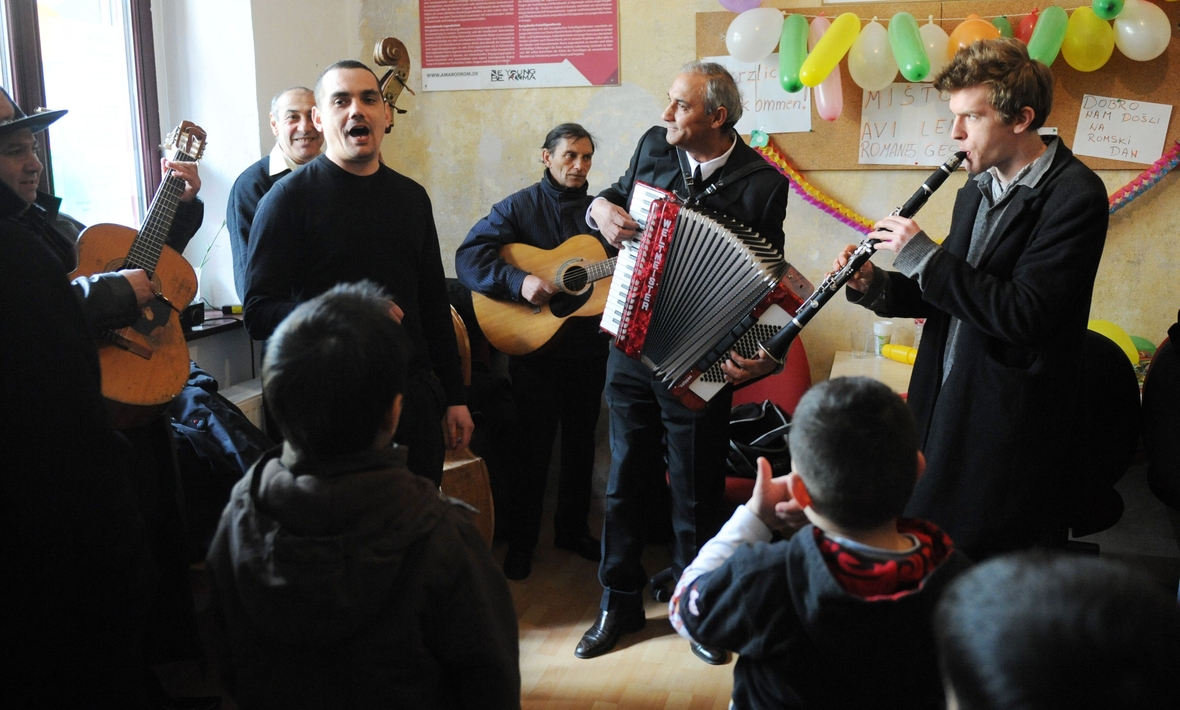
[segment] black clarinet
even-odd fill
[[[759,345],[760,349],[776,362],[782,364],[790,346],[800,331],[814,316],[851,278],[862,265],[872,257],[880,240],[870,238],[863,240],[852,253],[844,267],[828,275],[800,307],[790,322],[768,340]],[[928,199],[962,163],[966,156],[965,152],[958,152],[936,170],[907,201],[891,214],[909,218],[918,212]]]

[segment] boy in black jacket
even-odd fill
[[[670,619],[679,633],[692,641],[727,648],[740,654],[734,673],[733,708],[942,708],[942,695],[929,620],[939,594],[951,578],[970,563],[943,532],[929,522],[899,518],[925,462],[917,447],[915,423],[904,402],[883,384],[864,378],[844,378],[818,384],[800,400],[791,431],[792,473],[772,480],[768,463],[761,458],[755,492],[685,570],[670,603]],[[788,540],[771,543],[772,531],[797,528],[810,521]]]

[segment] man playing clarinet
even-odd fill
[[[649,579],[641,564],[647,509],[646,494],[653,478],[662,482],[666,471],[671,492],[674,539],[673,572],[677,579],[702,544],[716,533],[722,521],[720,511],[731,399],[726,393],[714,397],[703,411],[693,411],[684,406],[646,365],[613,348],[608,359],[606,396],[610,411],[611,468],[606,495],[600,582],[605,587],[598,619],[583,636],[574,653],[578,658],[591,658],[611,651],[622,633],[640,629],[645,621],[641,592]],[[723,213],[753,229],[781,252],[784,240],[783,230],[789,182],[742,141],[733,128],[742,115],[741,96],[729,72],[718,64],[694,62],[685,66],[670,88],[662,126],[652,127],[640,140],[624,176],[592,202],[587,221],[615,247],[635,237],[638,225],[626,211],[637,181],[693,198],[713,185],[716,190],[699,201],[701,205]],[[729,382],[741,382],[771,372],[777,365],[764,355],[750,360],[734,353],[722,367]],[[725,663],[725,651],[692,644],[693,652],[708,663]]]
[[[1071,464],[1070,433],[1076,429],[1081,358],[1093,286],[1105,240],[1108,218],[1105,186],[1057,137],[1037,135],[1051,109],[1054,79],[1048,67],[1030,58],[1023,44],[1011,39],[978,42],[959,52],[935,80],[936,89],[950,93],[953,129],[971,176],[956,198],[949,234],[940,247],[911,218],[884,217],[868,237],[881,240],[877,247],[896,253],[892,272],[865,264],[848,284],[847,298],[885,316],[922,317],[927,319],[908,394],[928,465],[905,514],[931,520],[948,532],[959,548],[976,559],[1049,541],[1061,524],[1055,505]],[[846,263],[851,246],[836,261],[837,268]]]

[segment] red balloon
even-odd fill
[[[1036,23],[1039,18],[1039,9],[1034,9],[1030,14],[1021,19],[1018,25],[1014,30],[1014,34],[1015,38],[1027,45],[1035,28]]]

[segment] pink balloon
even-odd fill
[[[720,4],[727,9],[733,12],[738,13],[744,12],[748,10],[760,7],[763,0],[719,0]]]
[[[825,120],[830,121],[836,121],[842,112],[843,102],[843,94],[841,80],[840,68],[838,64],[824,80],[820,85],[813,88],[812,92],[816,110],[819,116]],[[809,50],[813,49],[832,23],[825,16],[815,17],[810,26],[808,44]]]

